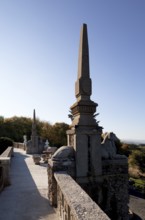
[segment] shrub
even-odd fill
[[[131,152],[133,153],[131,154],[129,160],[130,158],[129,162],[130,160],[130,165],[138,167],[141,172],[145,172],[145,151],[140,149],[137,149]]]
[[[138,178],[130,178],[129,180],[129,184],[131,187],[132,185],[134,189],[142,193],[145,193],[145,180]]]
[[[117,154],[124,155],[128,157],[131,151],[130,150],[130,145],[122,142],[119,140],[117,141],[115,141],[115,145],[117,150]]]
[[[6,150],[8,146],[13,146],[13,140],[7,137],[0,137],[0,154],[1,154]]]

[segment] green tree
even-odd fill
[[[31,136],[32,128],[32,124],[33,120],[31,118],[21,117],[14,116],[14,117],[3,119],[0,121],[0,137],[8,137],[12,139],[16,142],[23,142],[23,136],[25,135],[27,136],[27,140],[30,140]],[[52,126],[49,122],[45,122],[41,121],[37,118],[36,121],[37,134],[41,137],[46,140],[47,138],[49,141],[51,146],[55,146],[59,147],[63,145],[66,145],[67,141],[66,130],[68,130],[69,126],[68,124],[64,123],[56,123],[53,125]]]
[[[130,145],[126,143],[121,143],[119,147],[118,145],[118,153],[121,154],[122,154],[128,157],[129,156],[131,152],[130,147]]]
[[[9,138],[5,137],[0,137],[0,154],[4,151],[5,151],[7,147],[12,146],[13,146],[13,140]]]
[[[4,117],[2,116],[0,116],[0,124],[3,124],[4,122]]]
[[[3,136],[11,138],[15,141],[20,142],[24,141],[23,140],[23,135],[27,135],[28,138],[30,138],[31,132],[32,123],[32,119],[24,117],[19,117],[15,116],[11,118],[6,118],[3,123],[0,124],[0,134],[1,138]]]
[[[52,128],[53,126],[48,122],[42,122],[41,133],[40,133],[42,138],[44,139],[48,139],[50,143],[51,135]]]
[[[59,147],[67,144],[67,138],[66,131],[68,130],[69,126],[68,124],[64,123],[55,123],[53,126],[49,124],[48,124],[43,127],[43,136],[45,132],[45,136],[42,137],[47,137],[47,138],[49,141],[51,146],[54,146]]]
[[[141,172],[145,172],[145,150],[143,149],[136,149],[135,151],[134,149],[129,157],[130,165],[134,167],[138,167],[139,171]]]

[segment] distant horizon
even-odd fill
[[[120,139],[121,141],[129,144],[145,144],[145,140],[133,139]]]

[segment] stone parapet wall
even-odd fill
[[[1,158],[2,157],[11,157],[13,154],[13,147],[8,147],[0,156],[0,160]]]
[[[102,185],[103,201],[102,205],[103,209],[111,219],[120,219],[127,220],[129,219],[128,212],[128,205],[129,201],[128,186],[128,164],[127,159],[118,159],[116,160],[106,160],[102,161],[102,165],[103,177],[102,175],[103,180]]]
[[[102,171],[103,175],[110,175],[114,174],[112,175],[118,174],[116,175],[121,174],[119,175],[124,174],[128,174],[128,163],[127,159],[115,159],[113,160],[102,160]]]
[[[14,147],[17,148],[24,150],[26,150],[26,145],[24,143],[14,142]]]
[[[110,219],[100,208],[88,195],[73,179],[70,175],[64,172],[56,172],[55,171],[54,176],[56,182],[56,186],[57,198],[57,208],[60,219],[71,220],[108,220]]]
[[[2,191],[5,186],[10,185],[10,174],[9,176],[10,163],[11,157],[13,153],[13,147],[8,147],[0,156],[0,191]]]

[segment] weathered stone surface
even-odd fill
[[[3,181],[3,186],[7,186],[11,184],[10,177],[10,158],[8,157],[3,157],[1,158],[0,159],[0,165],[2,173],[1,172]]]
[[[50,163],[48,163],[48,167],[47,171],[48,175],[48,197],[50,204],[51,205],[56,207],[57,205],[57,185],[56,181],[54,177],[54,173],[53,166],[52,167]]]
[[[90,76],[89,65],[89,53],[88,42],[87,29],[87,25],[83,24],[80,37],[79,59],[78,64],[78,75],[77,80],[75,84],[75,94],[77,99],[76,103],[73,104],[70,109],[73,116],[72,118],[73,118],[71,127],[74,127],[79,125],[82,126],[98,126],[94,117],[94,113],[96,112],[96,108],[98,104],[90,100],[90,97],[92,93],[92,85]]]
[[[117,150],[116,147],[115,142],[119,141],[119,140],[116,135],[112,132],[107,132],[105,135],[105,136],[101,144],[101,148],[102,158],[105,159],[126,159],[127,161],[127,157],[124,155],[117,154]]]
[[[11,158],[13,155],[13,147],[8,147],[0,156],[0,191],[2,190],[4,186],[7,186],[11,184],[10,175],[10,166]]]
[[[64,171],[68,173],[70,175],[74,177],[75,177],[75,168],[74,151],[73,147],[67,146],[63,146],[58,149],[52,157],[52,158],[48,160],[48,171],[47,169],[48,175],[48,197],[51,205],[56,206],[57,206],[57,185],[56,181],[54,177],[54,173],[58,171]]]
[[[109,220],[109,218],[92,199],[88,196],[86,192],[82,190],[82,189],[68,174],[60,172],[56,172],[54,175],[59,188],[58,191],[58,197],[57,197],[59,209],[62,219],[64,219],[63,216],[65,216],[65,219],[82,220],[97,220],[95,219],[102,220]],[[70,212],[70,213],[67,212],[68,208]],[[71,217],[71,218],[68,217],[72,216]]]
[[[128,212],[129,214],[128,207],[129,200],[128,185],[128,166],[127,159],[122,159],[118,160],[114,159],[116,160],[103,160],[102,167],[103,165],[103,177],[102,190],[103,196],[102,205],[103,209],[111,218],[112,219],[120,219],[127,220],[129,219]]]
[[[90,75],[89,66],[89,53],[88,42],[87,29],[87,25],[85,24],[83,24],[80,37],[80,44],[79,53],[78,70],[78,79],[75,86],[75,93],[78,100],[89,100],[92,92],[91,80],[89,76]]]
[[[103,160],[102,163],[102,169],[103,175],[109,175],[114,174],[112,175],[119,174],[127,174],[128,176],[128,163],[127,158],[123,158],[125,159],[111,160]]]
[[[52,159],[53,161],[68,160],[69,158],[71,158],[69,159],[74,158],[75,154],[74,156],[74,151],[73,147],[69,146],[63,146],[61,147],[53,154]]]

